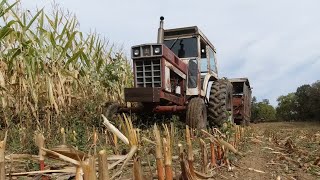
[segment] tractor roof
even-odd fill
[[[244,83],[249,87],[250,87],[250,83],[248,79],[249,78],[233,78],[228,80],[232,83],[240,82],[239,83],[241,82]]]
[[[164,32],[164,39],[167,39],[179,37],[181,38],[190,36],[199,35],[200,35],[205,42],[215,51],[216,51],[214,46],[213,45],[208,39],[200,30],[197,26],[192,26],[190,27],[186,27],[170,29],[165,29]]]

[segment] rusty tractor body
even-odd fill
[[[233,109],[233,114],[234,122],[238,124],[248,125],[250,121],[251,113],[251,95],[252,93],[249,81],[247,78],[235,78],[233,79],[229,79],[231,82],[233,86],[233,95],[232,99]]]
[[[135,108],[122,107],[117,109],[122,111],[129,110],[136,113],[143,112],[174,114],[180,115],[181,121],[185,119],[187,124],[195,128],[205,128],[208,123],[220,126],[225,121],[229,118],[227,111],[232,111],[232,106],[231,102],[232,94],[232,85],[227,79],[218,79],[217,61],[215,56],[216,52],[215,48],[202,32],[196,26],[163,30],[163,17],[161,17],[160,26],[158,30],[158,43],[143,44],[132,47],[131,54],[133,63],[134,83],[134,87],[125,89],[125,101],[139,103],[140,105]]]

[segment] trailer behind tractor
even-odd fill
[[[251,114],[251,95],[252,93],[250,85],[248,78],[235,78],[230,80],[233,86],[233,98],[232,96],[233,112],[234,122],[237,124],[249,125]]]

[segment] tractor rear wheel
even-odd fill
[[[227,122],[230,118],[233,123],[233,119],[232,112],[233,114],[232,97],[233,87],[231,83],[231,82],[226,79],[220,79],[214,82],[213,83],[211,88],[210,95],[208,105],[208,120],[210,124],[211,125],[215,125],[220,127],[226,122]]]
[[[198,97],[195,97],[190,100],[188,104],[186,118],[186,124],[190,126],[191,128],[195,128],[202,129],[206,128],[207,124],[207,111],[206,106],[203,99]]]

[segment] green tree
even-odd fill
[[[255,96],[253,96],[251,103],[251,119],[253,120],[257,120],[257,111],[258,113],[257,104],[257,100]]]
[[[274,108],[274,107],[269,104],[269,100],[267,99],[263,99],[262,102],[257,102],[256,97],[253,97],[252,100],[251,115],[251,119],[254,121],[274,121],[276,118],[276,112]]]
[[[297,99],[297,110],[298,116],[300,119],[301,120],[311,119],[313,118],[312,111],[312,102],[311,91],[312,87],[310,85],[306,84],[307,85],[303,85],[297,88],[295,95]]]
[[[270,104],[269,99],[263,99],[262,102],[268,105]]]
[[[258,103],[257,102],[257,100],[255,96],[253,96],[252,99],[252,104]]]
[[[288,121],[291,120],[295,120],[298,118],[297,115],[297,104],[298,106],[297,99],[295,93],[289,93],[288,95],[282,96],[281,96],[277,99],[278,105],[276,109],[276,113],[277,119]]]
[[[258,108],[257,114],[257,118],[263,121],[272,121],[276,120],[276,112],[273,106],[272,106],[268,104],[265,103],[267,102],[259,102],[257,105],[257,110]]]
[[[301,86],[297,88],[296,92],[292,93],[290,93],[284,96],[280,96],[277,100],[278,102],[278,106],[276,110],[277,112],[277,118],[281,119],[282,120],[305,120],[303,121],[319,119],[318,120],[320,121],[320,81],[317,81],[311,85],[307,84]]]
[[[320,122],[320,81],[318,81],[314,83],[311,85],[310,96],[310,100],[311,98],[310,103],[311,104],[310,106],[313,119],[318,119]]]

